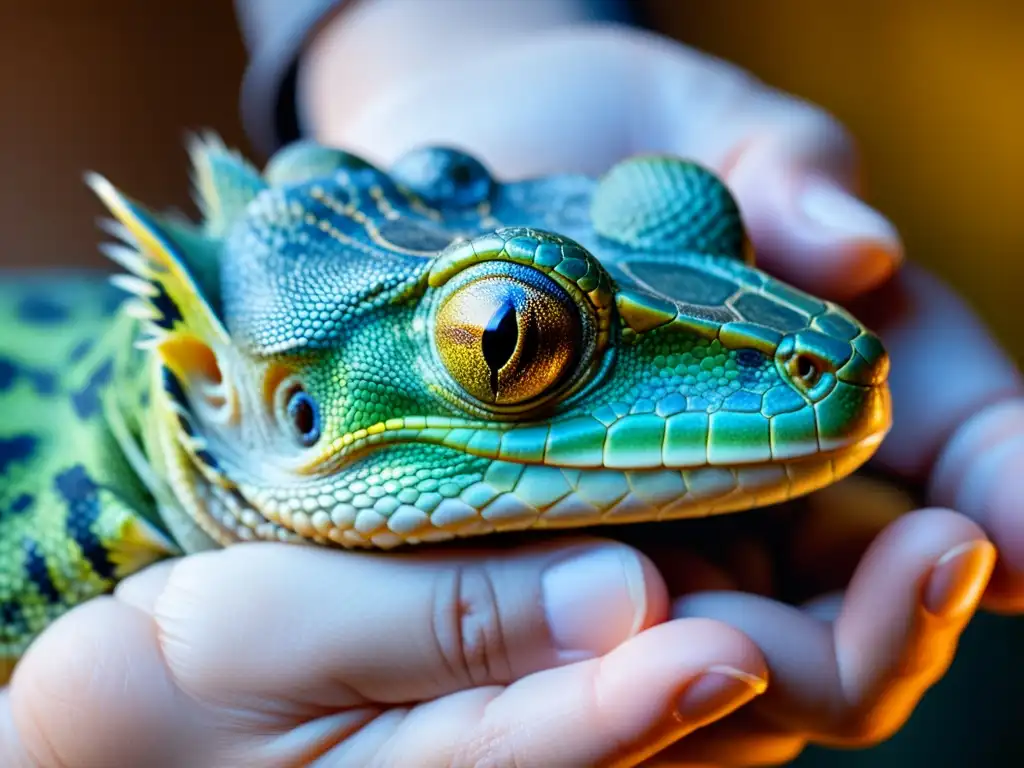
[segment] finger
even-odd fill
[[[672,622],[651,628],[600,658],[534,674],[506,688],[479,688],[416,707],[405,715],[365,729],[326,757],[340,764],[364,765],[378,761],[395,765],[481,765],[632,766],[695,730],[730,713],[765,690],[767,675],[763,658],[751,642],[734,629],[717,622],[698,619]]]
[[[900,727],[925,691],[939,679],[949,665],[961,632],[974,611],[991,573],[996,554],[980,529],[967,518],[944,509],[918,511],[896,521],[882,534],[866,554],[849,587],[837,619],[830,624],[798,609],[759,597],[734,593],[716,593],[692,596],[677,602],[675,613],[680,616],[705,616],[730,623],[748,635],[763,650],[772,673],[772,688],[755,710],[772,726],[764,734],[777,735],[778,729],[806,735],[825,743],[862,745],[879,741]],[[713,728],[678,747],[685,754],[705,759],[721,747]]]
[[[1024,478],[1024,398],[1018,397],[983,408],[960,428],[944,450],[932,474],[933,498],[946,501],[978,521],[991,537],[1001,555],[984,601],[985,607],[1002,612],[1017,613],[1024,611]]]
[[[10,699],[9,687],[5,687],[0,692],[0,765],[11,766],[15,768],[32,768],[34,762],[38,764],[38,760],[33,760],[15,727]]]
[[[892,308],[876,322],[892,358],[890,379],[893,401],[894,429],[878,451],[878,462],[901,476],[930,485],[930,503],[952,507],[970,516],[985,529],[1000,553],[1000,564],[994,576],[986,606],[1024,611],[1024,385],[1019,371],[967,306],[943,282],[910,264],[872,305]]]
[[[179,684],[198,700],[265,715],[271,710],[286,721],[322,708],[337,709],[373,702],[386,704],[428,699],[471,687],[509,683],[535,671],[603,654],[668,614],[665,587],[651,563],[627,546],[579,539],[574,543],[526,547],[512,551],[456,551],[389,555],[349,553],[280,545],[251,544],[183,559],[172,569],[154,608],[165,657]]]
[[[161,658],[153,621],[141,611],[110,598],[100,598],[85,604],[63,616],[38,638],[18,665],[4,699],[0,701],[0,757],[4,766],[97,766],[122,765],[173,766],[204,763],[192,758],[200,753],[202,743],[198,709],[176,689]]]
[[[350,149],[387,164],[412,147],[431,143],[457,145],[479,155],[499,175],[514,178],[558,171],[600,173],[622,158],[635,153],[664,152],[695,158],[726,176],[736,195],[761,261],[780,276],[827,297],[845,299],[885,282],[902,258],[902,246],[890,222],[856,198],[856,160],[851,141],[835,120],[816,108],[767,88],[732,66],[657,36],[626,28],[574,26],[504,41],[499,37],[468,66],[447,67],[396,80],[354,111],[338,100],[335,84],[344,60],[312,69],[305,76],[311,122],[318,140]],[[500,100],[495,98],[495,83],[502,83]]]

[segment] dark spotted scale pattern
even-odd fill
[[[113,381],[118,347],[113,311],[120,306],[122,296],[108,285],[102,275],[62,276],[29,274],[7,277],[0,285],[0,328],[17,330],[0,334],[0,680],[4,679],[30,639],[71,606],[111,589],[121,574],[112,559],[119,537],[131,533],[137,513],[152,515],[151,503],[117,449],[103,418],[103,401]]]

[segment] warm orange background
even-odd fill
[[[865,160],[870,200],[898,223],[911,258],[934,268],[962,291],[990,323],[1019,360],[1024,360],[1024,334],[1019,330],[1024,259],[1024,4],[1015,0],[832,0],[664,0],[642,3],[663,31],[748,67],[770,83],[822,104],[844,121],[859,139]],[[134,195],[156,206],[188,206],[186,159],[181,140],[186,130],[211,126],[232,143],[247,148],[238,122],[237,93],[245,58],[228,0],[5,0],[0,11],[0,265],[105,265],[94,249],[100,238],[93,221],[101,211],[80,180],[84,169],[98,169]],[[1023,765],[1019,734],[1024,725],[1024,634],[1021,623],[981,617],[968,633],[955,668],[906,729],[881,751],[827,758],[826,765]],[[968,759],[971,742],[988,746]]]
[[[677,3],[663,0],[647,4],[675,36],[748,68],[772,84],[824,106],[850,127],[859,141],[866,166],[869,199],[897,224],[906,242],[909,257],[933,267],[971,299],[1020,359],[1024,359],[1024,335],[1021,331],[1021,287],[1024,282],[1024,3],[1012,0],[860,0],[843,2],[812,0],[721,0]]]

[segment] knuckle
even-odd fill
[[[498,596],[491,571],[487,567],[463,565],[452,569],[438,579],[434,597],[434,628],[439,650],[449,670],[458,682],[469,685],[480,685],[507,682],[511,677],[511,666]]]

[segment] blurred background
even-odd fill
[[[1024,252],[1024,6],[1016,0],[860,0],[853,2],[806,0],[661,0],[637,3],[654,29],[746,67],[771,84],[825,106],[850,128],[859,141],[866,167],[869,200],[901,228],[909,256],[945,277],[974,305],[1018,361],[1024,361],[1024,338],[1019,321]],[[40,0],[0,4],[0,266],[106,266],[95,248],[100,238],[94,222],[100,210],[80,180],[85,169],[98,169],[131,194],[157,207],[172,206],[190,210],[183,136],[188,129],[214,127],[229,143],[248,150],[236,106],[245,57],[230,0]],[[811,750],[796,763],[800,766],[1024,766],[1024,621],[981,615],[968,630],[952,672],[925,701],[907,728],[879,748],[858,754]]]

